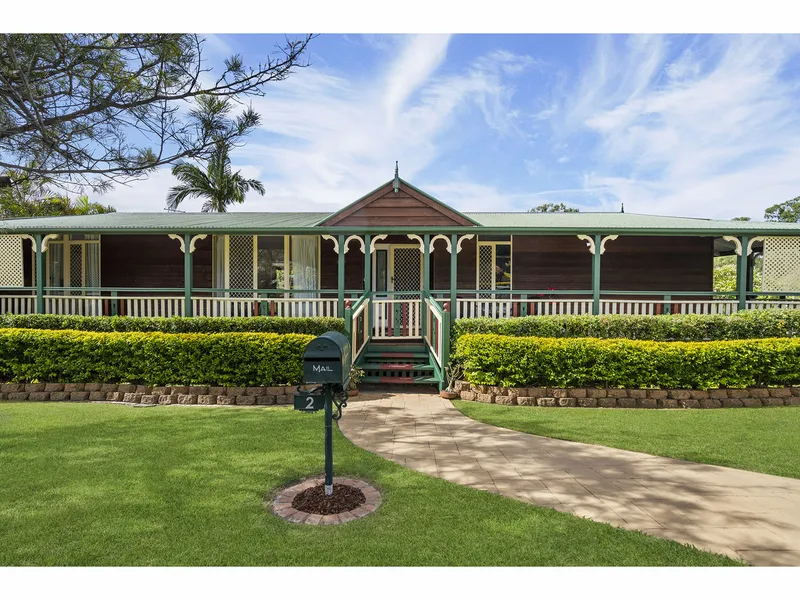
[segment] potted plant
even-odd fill
[[[463,373],[460,365],[450,362],[445,369],[445,376],[447,383],[447,387],[440,391],[440,397],[447,399],[454,399],[459,397],[459,393],[455,389],[455,384],[461,377]]]
[[[352,365],[350,370],[349,387],[347,393],[349,397],[357,396],[359,394],[358,385],[361,379],[364,375],[364,370],[355,365]]]

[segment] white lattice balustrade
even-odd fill
[[[20,287],[24,285],[23,259],[22,252],[22,237],[14,235],[0,235],[0,286],[5,287]]]
[[[762,286],[764,291],[775,292],[800,290],[800,237],[766,237],[764,241],[764,253]]]

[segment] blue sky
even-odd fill
[[[800,36],[676,35],[341,35],[325,34],[310,44],[311,66],[268,88],[266,96],[252,100],[263,124],[232,157],[245,175],[263,180],[267,195],[250,194],[238,211],[335,211],[391,178],[398,159],[401,177],[458,209],[468,211],[523,211],[543,202],[564,202],[585,211],[617,211],[623,201],[627,212],[720,218],[745,215],[761,219],[765,207],[800,194]],[[99,199],[122,210],[161,210],[172,176],[164,169],[147,180],[120,187]],[[281,37],[246,34],[206,36],[210,60],[240,52],[247,62],[257,62]],[[201,200],[184,202],[184,210],[200,210]]]

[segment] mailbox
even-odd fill
[[[306,347],[304,353],[304,364],[303,368],[304,384],[337,384],[346,389],[348,385],[351,365],[351,347],[349,341],[341,332],[327,332],[311,341]]]

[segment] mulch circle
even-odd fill
[[[331,496],[325,496],[324,484],[303,490],[293,499],[292,506],[295,510],[316,514],[326,515],[343,513],[351,510],[366,503],[365,494],[357,488],[345,485],[334,485]]]
[[[381,502],[381,496],[377,489],[365,481],[352,479],[335,477],[332,496],[324,496],[324,480],[320,478],[309,479],[282,490],[272,504],[272,511],[285,520],[295,523],[321,525],[345,523],[371,514],[376,511]]]

